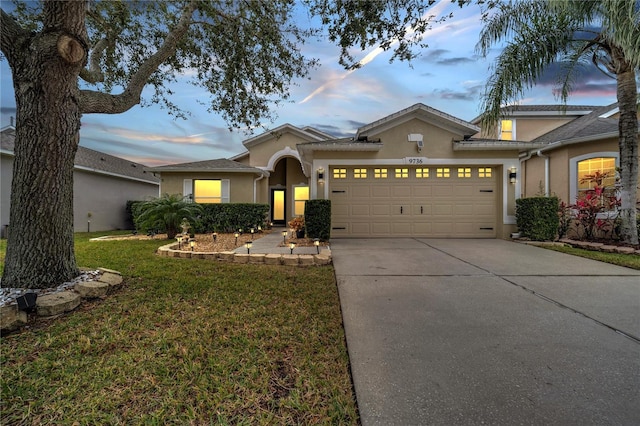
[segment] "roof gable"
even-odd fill
[[[327,137],[322,137],[322,133],[316,129],[310,131],[296,127],[287,123],[276,128],[251,138],[244,141],[243,145],[248,149],[255,146],[275,138],[279,138],[282,134],[290,133],[300,138],[305,142],[311,142],[324,140],[331,137],[328,134]]]
[[[598,138],[610,137],[618,134],[618,120],[614,118],[607,118],[608,113],[617,108],[617,103],[605,106],[596,108],[588,114],[578,118],[555,129],[535,139],[533,142],[548,144],[564,141],[573,140],[579,141],[582,140],[592,140]]]
[[[419,103],[373,122],[358,129],[355,139],[357,140],[367,136],[377,134],[391,128],[396,127],[404,123],[413,119],[418,119],[461,136],[469,136],[478,132],[480,128],[473,124],[453,116],[420,103]]]

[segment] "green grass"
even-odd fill
[[[79,266],[105,267],[121,271],[125,279],[124,287],[103,301],[86,304],[72,313],[49,322],[40,320],[32,330],[2,337],[0,356],[2,373],[1,424],[359,424],[350,377],[335,278],[331,267],[296,268],[261,265],[239,265],[198,260],[162,258],[153,254],[162,241],[120,241],[90,242],[89,237],[97,234],[77,234],[76,253]],[[5,245],[0,245],[0,256],[4,255]]]
[[[599,261],[635,269],[640,270],[640,256],[632,254],[609,253],[583,249],[566,246],[541,246],[543,247],[552,250]]]

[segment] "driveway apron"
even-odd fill
[[[635,425],[640,424],[640,272],[526,245],[499,240],[373,239],[341,239],[332,241],[332,250],[356,395],[363,425]]]

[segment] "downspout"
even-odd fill
[[[253,180],[253,202],[256,203],[257,203],[257,182],[266,177],[264,176],[266,175],[262,174],[261,175]]]
[[[545,184],[545,196],[549,196],[550,192],[549,184],[550,174],[550,157],[546,155],[542,154],[542,150],[538,150],[537,152],[537,156],[545,159],[545,170],[544,174]]]

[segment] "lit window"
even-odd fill
[[[503,120],[501,121],[500,132],[500,139],[505,140],[514,140],[513,121],[511,120]]]
[[[333,178],[336,179],[345,179],[346,177],[346,169],[333,169]]]
[[[602,188],[611,187],[615,184],[615,158],[611,157],[600,157],[579,161],[577,165],[578,191],[584,191],[594,189],[596,185]]]
[[[471,176],[471,168],[458,168],[458,177],[461,178],[470,178]]]
[[[436,171],[436,177],[439,178],[449,178],[450,176],[450,169],[448,168],[437,168]]]
[[[428,178],[429,176],[429,169],[427,168],[417,168],[416,171],[416,178]]]
[[[194,198],[194,202],[199,203],[222,203],[222,184],[221,180],[194,180],[194,192],[193,194]]]
[[[379,178],[387,178],[387,170],[386,168],[383,168],[379,169],[374,169],[374,178],[378,179]]]
[[[294,216],[303,216],[304,214],[305,203],[309,198],[309,186],[298,186],[293,188],[294,190]]]
[[[366,179],[367,177],[367,169],[354,169],[354,178],[357,179]]]
[[[408,178],[408,169],[406,168],[396,168],[395,171],[395,178]]]
[[[478,171],[478,177],[481,178],[491,178],[492,176],[492,168],[479,168]]]

